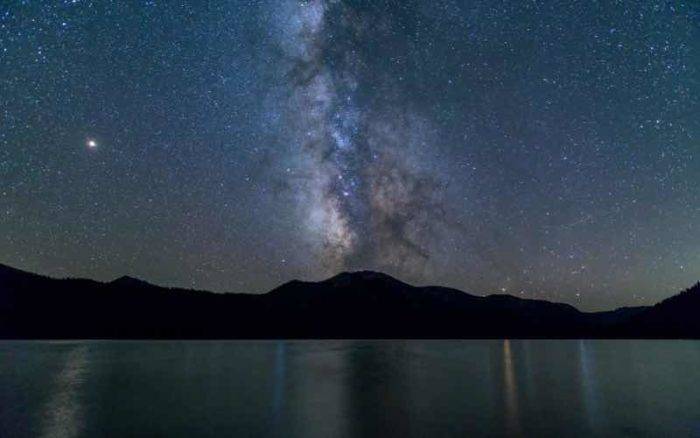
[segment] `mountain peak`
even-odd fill
[[[348,271],[342,272],[324,281],[335,284],[342,283],[364,282],[373,281],[403,283],[399,280],[387,274],[381,272],[366,270],[360,271]]]
[[[110,282],[109,284],[114,285],[125,287],[141,287],[152,286],[152,284],[140,279],[126,275],[118,278]]]
[[[280,295],[295,296],[302,291],[313,290],[317,292],[321,290],[330,291],[338,291],[350,289],[357,290],[394,290],[398,289],[405,290],[413,287],[387,274],[379,272],[367,270],[361,271],[349,271],[341,272],[327,279],[316,282],[310,282],[298,280],[293,280],[278,287],[269,292],[270,295]]]

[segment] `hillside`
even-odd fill
[[[0,265],[0,337],[5,338],[403,338],[545,337],[550,338],[595,337],[700,337],[700,325],[695,315],[700,308],[700,285],[650,307],[623,308],[606,312],[586,313],[566,304],[520,298],[508,295],[476,296],[454,289],[434,286],[416,287],[381,273],[367,271],[342,273],[321,282],[290,281],[265,294],[219,294],[202,291],[165,288],[126,276],[107,283],[80,279],[52,279]]]

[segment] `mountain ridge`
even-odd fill
[[[584,312],[569,304],[498,294],[481,296],[442,286],[414,286],[381,272],[369,271],[343,272],[319,282],[291,280],[263,294],[221,293],[158,286],[137,278],[124,276],[108,282],[74,278],[60,279],[43,276],[0,264],[0,338],[331,338],[472,338],[476,337],[569,338],[577,337],[606,338],[700,338],[700,325],[694,316],[700,308],[700,283],[653,306],[626,307],[600,312]]]

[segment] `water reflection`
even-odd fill
[[[277,341],[275,349],[275,360],[273,382],[272,411],[272,421],[275,428],[279,427],[281,414],[284,407],[284,401],[286,378],[286,369],[287,365],[286,360],[286,342],[282,341]]]
[[[78,436],[81,430],[83,413],[80,401],[79,392],[83,383],[83,377],[87,363],[87,345],[81,344],[79,345],[71,346],[65,354],[62,366],[53,383],[49,400],[39,412],[41,420],[41,429],[40,436],[50,438],[65,438]]]
[[[533,366],[532,340],[524,340],[519,342],[521,354],[519,358],[518,362],[523,370],[520,374],[519,385],[520,391],[523,397],[520,404],[527,407],[535,398],[536,382],[535,380],[537,371]]]
[[[513,354],[511,348],[510,340],[503,340],[503,365],[505,390],[506,428],[509,435],[520,435],[520,424],[518,406],[518,392]]]
[[[442,341],[166,342],[0,343],[0,435],[13,437],[130,436],[207,437],[231,436],[292,437],[569,436],[698,436],[698,423],[700,351],[696,343],[636,341],[492,341]]]
[[[351,422],[351,436],[408,436],[411,430],[411,421],[407,414],[411,396],[409,392],[410,384],[407,378],[407,365],[411,360],[401,340],[390,343],[386,342],[372,343],[361,342],[344,352],[347,371],[344,382],[347,388],[349,414],[352,418],[363,420]]]
[[[289,346],[289,351],[295,351],[287,356],[288,364],[286,378],[289,384],[285,389],[284,409],[281,413],[282,420],[275,436],[286,437],[294,436],[307,437],[316,437],[339,436],[339,431],[345,431],[348,427],[347,387],[344,383],[344,378],[346,366],[345,347],[343,343],[326,343],[325,346],[314,342],[297,342]]]
[[[315,348],[317,343],[310,342],[279,342],[275,344],[274,364],[269,371],[271,375],[270,420],[273,436],[292,436],[315,437],[338,436],[359,436],[366,437],[392,435],[410,436],[411,423],[409,414],[411,399],[410,389],[411,383],[407,373],[407,367],[411,362],[404,345],[393,343],[374,343],[362,341],[343,341],[332,347]]]
[[[601,410],[599,406],[597,384],[595,372],[595,357],[590,345],[591,341],[583,340],[578,340],[579,352],[579,359],[581,375],[581,382],[583,397],[583,402],[589,427],[592,431],[597,432],[603,427]]]

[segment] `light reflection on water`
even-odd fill
[[[508,434],[515,436],[521,434],[519,423],[518,400],[518,392],[516,384],[516,379],[510,340],[507,339],[503,341],[503,366],[504,370],[505,394],[506,403],[505,410],[507,429]]]
[[[27,437],[163,436],[380,437],[395,436],[592,436],[647,435],[700,436],[697,407],[700,403],[700,345],[696,342],[668,341],[373,341],[149,342],[0,342],[0,436]]]
[[[276,426],[279,424],[280,418],[283,408],[285,384],[286,384],[286,344],[283,340],[276,343],[276,349],[274,373],[274,381],[272,403],[272,407],[273,425]]]
[[[595,356],[589,340],[578,340],[579,352],[579,361],[581,370],[583,399],[588,426],[593,431],[597,433],[605,429],[604,424],[604,418],[599,406],[598,399],[598,393],[595,369]]]
[[[83,383],[84,368],[87,364],[87,345],[76,345],[70,347],[62,359],[63,363],[52,384],[50,397],[43,409],[39,413],[39,420],[41,424],[41,437],[52,438],[66,438],[78,436],[82,423],[82,411],[79,398],[80,387]]]

